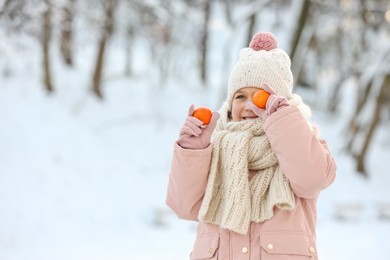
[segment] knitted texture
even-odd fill
[[[242,48],[239,54],[239,59],[232,71],[229,79],[227,99],[230,109],[232,99],[235,92],[240,89],[246,87],[256,87],[260,88],[263,83],[267,84],[279,94],[289,99],[291,97],[293,85],[293,76],[291,70],[291,61],[288,55],[281,49],[277,48],[277,41],[275,36],[271,33],[265,32],[261,32],[254,36],[250,44],[250,48]]]
[[[276,49],[278,47],[278,43],[276,39],[275,35],[269,32],[262,32],[254,35],[250,43],[249,47],[254,50],[256,51],[260,50],[264,50],[268,51],[274,49]]]
[[[198,216],[199,220],[209,223],[218,225],[222,228],[228,229],[241,234],[246,234],[251,221],[261,222],[273,217],[273,210],[275,206],[283,210],[292,210],[295,206],[294,195],[290,187],[289,182],[280,169],[277,158],[272,149],[262,127],[263,123],[262,119],[248,120],[236,122],[228,122],[226,117],[228,109],[226,102],[221,111],[223,118],[219,120],[216,130],[213,136],[213,153],[206,190]],[[249,181],[248,175],[250,170],[256,171],[256,175]]]

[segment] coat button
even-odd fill
[[[312,245],[311,247],[310,245],[309,250],[311,253],[315,253],[316,251],[314,247]]]
[[[247,247],[243,247],[242,249],[242,253],[246,254],[247,252],[248,254],[248,248]]]
[[[208,251],[209,254],[212,254],[213,252],[213,248],[209,248]]]
[[[267,245],[267,247],[269,250],[273,250],[274,249],[274,245],[271,243]]]

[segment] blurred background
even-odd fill
[[[390,165],[390,2],[386,0],[175,0],[0,0],[0,260],[33,259],[133,259],[137,260],[188,259],[195,237],[196,224],[179,219],[164,204],[173,146],[190,104],[218,109],[226,97],[227,81],[240,49],[246,46],[257,31],[272,31],[279,40],[279,46],[290,55],[295,82],[294,89],[313,110],[312,120],[319,125],[322,135],[328,142],[338,166],[336,182],[321,194],[318,204],[318,250],[321,259],[330,260],[390,259]]]

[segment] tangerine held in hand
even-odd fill
[[[212,112],[209,108],[203,107],[199,107],[194,111],[193,116],[197,118],[202,121],[205,125],[209,124],[210,121],[212,116]]]
[[[266,104],[268,99],[270,95],[267,91],[260,89],[262,90],[257,91],[253,96],[252,100],[255,105],[260,108],[264,109],[266,108]]]

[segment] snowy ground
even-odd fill
[[[77,84],[64,81],[57,94],[47,97],[38,82],[21,77],[0,80],[0,112],[1,124],[0,149],[0,259],[9,260],[40,259],[131,259],[137,260],[186,259],[191,249],[195,233],[195,224],[177,219],[166,207],[164,201],[171,156],[172,144],[185,115],[189,103],[212,105],[213,91],[200,91],[195,88],[183,89],[173,85],[161,92],[149,87],[147,81],[123,79],[111,80],[105,101],[101,102],[77,89]],[[342,125],[344,118],[329,118],[320,114],[316,118],[338,161],[338,177],[334,185],[324,192],[319,200],[318,243],[321,258],[327,260],[390,259],[390,229],[389,208],[390,200],[388,166],[384,164],[389,157],[389,151],[385,144],[376,143],[370,157],[369,168],[373,178],[365,181],[355,174],[350,159],[342,153]],[[387,208],[385,216],[381,218],[381,210]]]
[[[37,65],[39,58],[19,50],[2,55],[11,68],[17,68],[13,75],[0,74],[0,259],[5,260],[87,260],[119,260],[123,259],[140,260],[186,260],[193,244],[196,224],[180,220],[165,206],[165,195],[170,165],[172,146],[187,112],[188,104],[203,105],[217,109],[218,84],[207,91],[190,82],[172,82],[162,91],[154,79],[140,73],[129,79],[115,72],[119,55],[112,53],[108,80],[105,81],[105,101],[99,101],[88,93],[89,72],[88,55],[92,55],[92,51],[79,58],[77,70],[64,68],[57,60],[54,68],[56,92],[50,97],[44,93]],[[368,157],[368,166],[371,176],[368,180],[363,179],[354,172],[353,162],[342,152],[344,137],[343,127],[347,119],[344,112],[332,117],[315,112],[314,120],[320,125],[323,135],[328,141],[338,165],[338,175],[335,183],[320,196],[318,222],[318,246],[321,260],[361,260],[365,259],[390,260],[390,201],[389,148],[390,140],[385,130],[379,132]]]

